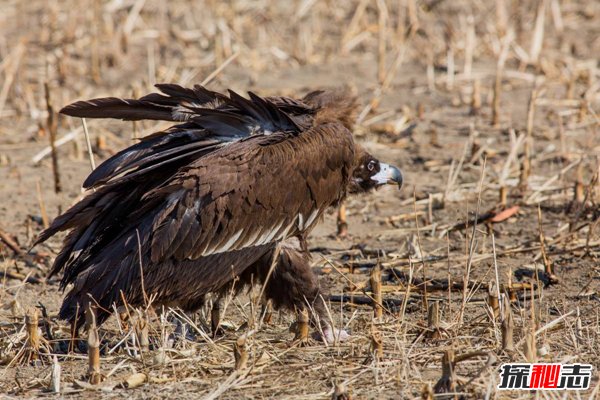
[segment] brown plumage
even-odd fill
[[[122,304],[122,296],[132,306],[144,305],[144,292],[154,299],[154,305],[178,306],[189,311],[198,309],[207,293],[224,291],[237,281],[239,286],[250,281],[253,273],[261,282],[265,278],[278,245],[282,249],[265,292],[278,307],[299,308],[318,299],[319,292],[316,279],[310,270],[304,240],[326,209],[339,203],[349,191],[366,191],[389,182],[402,182],[399,170],[377,161],[353,141],[349,118],[356,101],[337,92],[312,92],[301,100],[282,97],[260,97],[250,92],[248,100],[231,91],[228,96],[197,86],[190,90],[176,85],[156,85],[164,94],[151,94],[135,100],[111,98],[75,102],[60,112],[77,117],[169,120],[180,124],[145,138],[102,163],[84,182],[84,188],[93,189],[82,200],[56,219],[37,239],[38,244],[60,231],[70,231],[49,275],[62,272],[61,288],[73,283],[61,306],[60,317],[72,321],[83,321],[82,312],[90,301],[98,306],[98,319],[100,323],[108,317],[113,303]]]

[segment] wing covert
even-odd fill
[[[170,257],[181,260],[205,257],[210,255],[278,242],[307,231],[317,222],[320,215],[343,196],[341,189],[345,186],[352,163],[353,151],[350,133],[340,124],[329,124],[306,131],[299,138],[281,133],[266,136],[255,136],[209,154],[178,173],[170,182],[148,194],[147,199],[162,198],[160,205],[156,208],[151,241],[151,260],[155,263]]]

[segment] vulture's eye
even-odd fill
[[[368,171],[372,171],[374,170],[376,165],[376,161],[372,160],[367,164],[367,167]]]

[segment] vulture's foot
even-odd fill
[[[213,305],[211,309],[211,334],[212,338],[216,338],[225,334],[225,331],[221,325],[221,321],[220,304],[218,299]]]
[[[330,345],[346,341],[350,338],[350,334],[346,331],[342,329],[334,329],[330,327],[323,328],[323,333],[316,332],[312,335],[315,340],[324,341]]]

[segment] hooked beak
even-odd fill
[[[401,189],[403,182],[403,176],[399,168],[384,163],[380,163],[380,171],[376,174],[371,177],[372,180],[376,181],[378,185],[393,184],[397,184]]]

